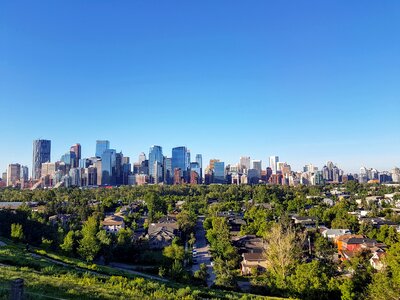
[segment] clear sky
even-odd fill
[[[0,171],[5,170],[8,163],[17,162],[32,166],[32,140],[37,138],[52,139],[52,160],[57,160],[73,143],[81,142],[84,157],[95,154],[95,139],[109,139],[112,147],[135,160],[141,151],[147,152],[152,143],[163,146],[165,154],[170,155],[172,146],[186,145],[193,154],[202,153],[204,161],[215,157],[230,163],[238,162],[240,156],[248,155],[265,163],[269,155],[278,155],[297,169],[310,162],[320,167],[328,160],[332,160],[346,171],[357,171],[361,165],[387,170],[400,163],[400,1],[337,0],[247,1],[172,1],[81,1],[14,1],[0,1],[0,120],[1,124]]]

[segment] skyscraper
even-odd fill
[[[200,154],[196,154],[196,162],[198,163],[200,170],[200,175],[199,173],[200,179],[201,181],[203,176],[202,172],[203,168],[202,161],[202,155]]]
[[[225,166],[224,162],[221,162],[217,161],[219,162],[214,162],[214,183],[225,183]]]
[[[96,157],[102,157],[103,152],[106,150],[110,149],[110,142],[107,140],[97,140],[96,143]]]
[[[33,157],[32,174],[32,178],[35,179],[40,179],[41,177],[41,167],[42,163],[49,162],[50,162],[51,158],[51,141],[49,140],[44,140],[38,139],[40,140],[34,140],[33,143]]]
[[[248,156],[243,156],[241,157],[240,158],[240,171],[244,172],[244,169],[248,171],[250,168],[250,157]]]
[[[176,147],[172,149],[172,168],[175,173],[175,169],[180,169],[180,176],[184,178],[186,182],[188,181],[188,177],[189,177],[187,172],[189,167],[187,164],[188,160],[187,159],[187,148],[183,146],[179,146],[181,147]]]
[[[162,148],[161,146],[153,145],[149,150],[149,174],[151,182],[158,181],[156,182],[161,182],[162,180],[162,172],[157,172],[159,177],[161,176],[161,181],[160,178],[155,179],[156,174],[155,173],[156,168],[158,168],[158,164],[162,166],[163,164],[163,157]]]
[[[252,169],[256,170],[257,174],[257,177],[260,178],[261,178],[262,165],[262,161],[260,160],[253,160],[252,163]]]
[[[277,164],[279,161],[279,157],[277,156],[270,156],[269,161],[269,165],[272,171],[272,174],[276,174],[277,172]]]
[[[76,168],[79,166],[79,161],[81,158],[81,146],[78,142],[70,147],[70,152],[71,152],[75,153],[75,157],[73,163],[73,167]]]
[[[21,165],[19,164],[9,164],[7,170],[7,186],[14,186],[20,181],[21,173]]]
[[[101,159],[101,168],[102,172],[101,177],[101,184],[104,185],[115,185],[116,183],[116,178],[115,174],[116,170],[116,150],[112,149],[108,149],[103,152]]]

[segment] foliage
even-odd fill
[[[100,244],[96,236],[98,231],[98,220],[93,216],[87,220],[83,226],[81,231],[82,235],[82,239],[79,242],[78,252],[80,256],[89,262],[93,260],[96,256],[100,250]]]
[[[22,241],[24,238],[23,228],[21,224],[11,224],[11,238],[16,241]]]

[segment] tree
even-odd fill
[[[224,260],[221,258],[217,257],[214,261],[214,265],[213,269],[215,273],[216,277],[215,281],[216,285],[225,287],[232,288],[235,286],[234,275],[234,271],[231,269],[226,260]]]
[[[275,224],[271,229],[271,230],[266,236],[267,250],[266,248],[265,254],[267,261],[267,269],[275,279],[278,287],[284,287],[286,278],[296,265],[300,252],[299,242],[294,231],[291,227],[284,229],[281,224]]]
[[[186,234],[194,228],[196,224],[196,215],[185,210],[184,210],[178,214],[177,217],[177,222],[180,229],[182,231]]]
[[[323,267],[316,259],[310,263],[304,263],[297,266],[294,274],[290,276],[291,289],[295,294],[303,299],[329,299],[329,295],[325,292],[327,292],[327,287],[329,279],[327,275],[324,271]]]
[[[21,224],[17,223],[18,224],[13,223],[12,225],[11,223],[11,238],[16,241],[22,241],[24,239],[23,226]]]
[[[82,239],[79,242],[78,252],[85,260],[89,262],[93,260],[96,256],[101,248],[100,243],[96,237],[98,230],[98,221],[94,216],[90,216],[84,224],[81,231],[82,235]]]
[[[194,273],[194,277],[197,279],[198,279],[203,282],[202,283],[206,285],[208,276],[209,276],[207,272],[207,266],[203,263],[198,267],[200,267],[199,270],[198,270]]]
[[[163,251],[163,255],[168,258],[175,261],[181,261],[183,260],[185,255],[185,251],[183,246],[180,246],[175,243],[173,243],[169,246],[165,247]]]
[[[67,233],[67,234],[64,238],[64,240],[60,247],[65,253],[72,254],[74,250],[75,244],[74,235],[74,231],[72,230]]]

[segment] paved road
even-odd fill
[[[215,280],[215,275],[213,271],[213,267],[211,265],[211,256],[209,246],[207,245],[207,241],[205,236],[206,234],[205,230],[203,226],[203,222],[205,217],[200,215],[197,221],[195,230],[196,234],[196,241],[197,253],[196,258],[197,262],[193,264],[192,269],[193,273],[198,270],[201,263],[206,264],[207,268],[208,275],[207,284],[209,288],[214,282]]]

